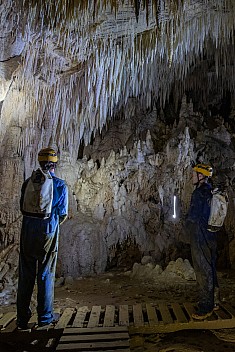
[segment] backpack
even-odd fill
[[[210,207],[210,214],[208,222],[208,227],[207,229],[212,232],[216,232],[220,230],[223,225],[227,213],[228,203],[228,197],[226,191],[223,191],[218,188],[215,188],[212,192],[212,197]]]
[[[53,195],[53,178],[49,172],[46,172],[39,168],[37,170],[32,172],[32,174],[27,183],[23,197],[22,207],[22,211],[23,215],[44,219],[49,218],[51,214]]]

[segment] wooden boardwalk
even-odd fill
[[[72,351],[105,351],[109,352],[114,351],[125,352],[130,351],[129,344],[129,334],[140,333],[164,333],[177,331],[187,329],[222,329],[235,327],[235,308],[225,303],[221,305],[219,310],[213,312],[212,316],[203,321],[194,321],[191,316],[195,310],[195,306],[191,303],[173,303],[169,304],[163,303],[153,304],[147,303],[145,304],[125,305],[113,306],[115,305],[100,306],[96,305],[90,309],[86,306],[78,308],[67,308],[60,312],[60,319],[54,326],[39,328],[36,323],[37,318],[36,314],[31,317],[29,324],[29,330],[23,331],[18,331],[16,325],[16,313],[12,312],[7,313],[0,317],[0,341],[18,341],[30,345],[30,350]]]
[[[88,328],[66,328],[63,333],[56,347],[56,351],[93,351],[100,352],[104,351],[113,352],[130,352],[130,348],[128,328],[125,326],[122,327],[118,326],[116,327]]]

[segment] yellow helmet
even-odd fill
[[[57,154],[55,150],[49,147],[47,148],[41,149],[39,153],[38,154],[38,161],[41,162],[46,161],[44,162],[50,161],[56,163],[58,160]]]
[[[196,164],[193,168],[194,171],[202,174],[208,177],[211,177],[213,172],[213,170],[211,166],[207,164],[203,164],[199,163],[201,164]]]

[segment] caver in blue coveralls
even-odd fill
[[[37,302],[38,324],[43,325],[48,324],[53,321],[54,284],[58,248],[59,226],[60,221],[68,215],[68,193],[67,186],[64,181],[58,178],[51,172],[53,179],[53,195],[52,210],[50,218],[46,219],[42,219],[24,216],[23,219],[20,242],[19,271],[19,275],[17,301],[17,323],[19,327],[25,328],[31,316],[30,303],[36,279],[38,288],[37,297]],[[28,180],[26,180],[22,186],[21,195],[21,208],[22,210],[23,199],[25,190]]]
[[[207,227],[210,211],[210,202],[212,197],[210,184],[206,183],[203,183],[195,189],[192,195],[191,202],[186,222],[186,225],[190,234],[191,252],[193,264],[199,289],[199,296],[198,313],[202,314],[207,313],[212,311],[214,306],[214,290],[218,285],[216,270],[217,240],[216,233],[208,231]]]

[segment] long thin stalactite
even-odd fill
[[[128,98],[134,98],[139,100],[144,108],[150,108],[156,100],[163,108],[175,81],[183,82],[194,65],[204,54],[205,50],[215,57],[215,69],[218,77],[222,65],[230,58],[226,50],[234,40],[234,31],[235,3],[231,0],[210,0],[204,1],[194,0],[145,0],[141,1],[135,0],[67,0],[47,1],[39,0],[9,1],[8,5],[2,13],[1,22],[6,18],[12,22],[12,36],[22,35],[26,44],[22,53],[22,67],[18,75],[19,83],[27,98],[27,104],[31,104],[33,113],[33,125],[38,125],[45,130],[45,126],[50,125],[48,136],[57,143],[63,143],[62,147],[69,150],[76,149],[82,138],[87,145],[92,134],[100,132],[110,119],[122,108],[128,118]],[[225,86],[234,89],[234,84],[231,76],[225,76]],[[24,145],[22,141],[19,152],[23,150]],[[229,62],[229,73],[232,67]],[[200,83],[196,79],[195,86]],[[182,82],[181,86],[182,92],[184,88]]]

